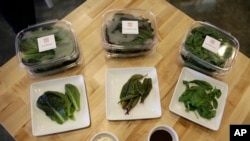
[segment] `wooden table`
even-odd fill
[[[29,77],[18,65],[17,59],[13,58],[0,68],[0,121],[17,140],[45,141],[64,140],[84,141],[88,140],[97,133],[103,131],[108,131],[114,133],[122,141],[137,141],[146,140],[150,130],[157,125],[165,124],[174,128],[178,134],[181,141],[191,141],[195,140],[210,141],[216,141],[229,140],[229,124],[250,124],[250,81],[249,77],[250,71],[250,60],[240,52],[238,55],[233,70],[221,80],[229,85],[229,91],[221,124],[218,131],[213,131],[185,119],[169,111],[169,105],[174,89],[183,66],[178,59],[178,53],[184,34],[193,20],[189,17],[168,3],[164,0],[88,0],[63,19],[70,21],[76,33],[84,60],[84,64],[80,66],[52,76],[34,79]],[[45,136],[37,137],[32,135],[30,107],[30,97],[29,95],[30,85],[35,82],[73,75],[83,75],[85,80],[91,120],[91,124],[88,128]],[[124,67],[155,67],[157,70],[160,92],[162,114],[161,118],[129,121],[107,121],[105,114],[105,73],[108,68],[121,68]],[[138,8],[150,10],[156,15],[158,26],[158,36],[159,44],[155,53],[151,55],[142,57],[125,59],[109,59],[105,57],[101,40],[101,31],[102,15],[106,10],[115,8]]]

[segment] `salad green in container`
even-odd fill
[[[37,24],[24,29],[18,33],[16,37],[15,44],[18,59],[21,67],[26,69],[32,76],[41,76],[53,74],[67,69],[75,66],[81,63],[81,58],[78,43],[75,37],[75,35],[70,23],[66,21],[60,20],[54,20],[46,22]]]
[[[115,9],[107,11],[103,14],[102,33],[102,38],[104,49],[106,53],[107,57],[132,57],[144,55],[148,54],[154,51],[157,43],[157,39],[156,35],[157,29],[155,15],[150,11],[139,9]]]
[[[206,22],[195,21],[191,26],[185,37],[180,50],[180,57],[182,62],[187,66],[204,73],[213,76],[222,76],[227,74],[231,70],[236,58],[239,48],[239,43],[237,39],[230,34],[219,28]]]

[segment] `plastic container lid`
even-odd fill
[[[53,73],[51,72],[58,72],[74,66],[80,62],[79,60],[80,56],[79,47],[75,37],[75,35],[70,23],[66,21],[60,20],[49,21],[31,26],[19,32],[16,37],[15,44],[18,59],[21,67],[26,69],[32,75],[48,75]]]
[[[235,61],[239,48],[239,43],[237,39],[225,31],[217,27],[206,22],[195,21],[187,32],[184,38],[180,52],[181,58],[184,64],[192,68],[209,75],[216,76],[221,76],[227,74],[231,69]]]
[[[102,33],[102,39],[105,51],[108,57],[131,57],[143,55],[150,53],[155,49],[157,42],[157,29],[155,15],[151,12],[146,10],[138,9],[115,9],[107,11],[103,14]]]

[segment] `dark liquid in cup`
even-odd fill
[[[150,141],[172,141],[172,137],[169,132],[168,132],[164,130],[158,130],[154,132],[153,133],[150,138]]]

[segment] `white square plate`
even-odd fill
[[[170,111],[171,111],[183,117],[203,126],[215,131],[219,129],[226,101],[228,92],[228,85],[211,77],[210,77],[199,72],[193,70],[186,67],[183,68],[176,86],[175,89],[174,93],[169,106]],[[178,101],[179,98],[182,94],[185,91],[186,87],[183,83],[183,80],[190,81],[196,79],[203,80],[209,82],[212,86],[217,88],[221,90],[222,93],[220,98],[218,100],[218,107],[216,111],[216,116],[213,118],[209,120],[196,115],[195,113],[191,111],[189,112],[185,111],[185,108],[184,103]]]
[[[108,120],[132,120],[139,119],[156,118],[162,116],[161,107],[159,89],[157,75],[156,69],[152,67],[139,67],[137,68],[120,68],[108,69],[106,73],[106,116]],[[129,114],[125,114],[126,112],[121,106],[118,102],[119,102],[120,98],[120,94],[122,87],[133,74],[144,74],[148,77],[152,78],[152,83],[153,87],[150,93],[146,99],[145,100],[143,104],[139,103],[131,110]]]
[[[87,127],[90,125],[90,121],[88,103],[86,93],[84,80],[82,76],[80,75],[75,75],[77,76],[73,76],[56,79],[46,81],[38,82],[31,84],[30,91],[31,112],[32,124],[32,132],[34,136],[38,136],[50,134],[67,131],[82,128]],[[80,108],[81,108],[79,112],[74,112],[75,117],[75,121],[69,119],[64,123],[62,125],[55,122],[45,115],[44,111],[43,111],[36,106],[36,102],[39,97],[40,96],[46,91],[58,91],[64,93],[65,93],[64,86],[68,83],[75,85],[78,89],[81,95],[80,98],[80,103],[81,101]]]

